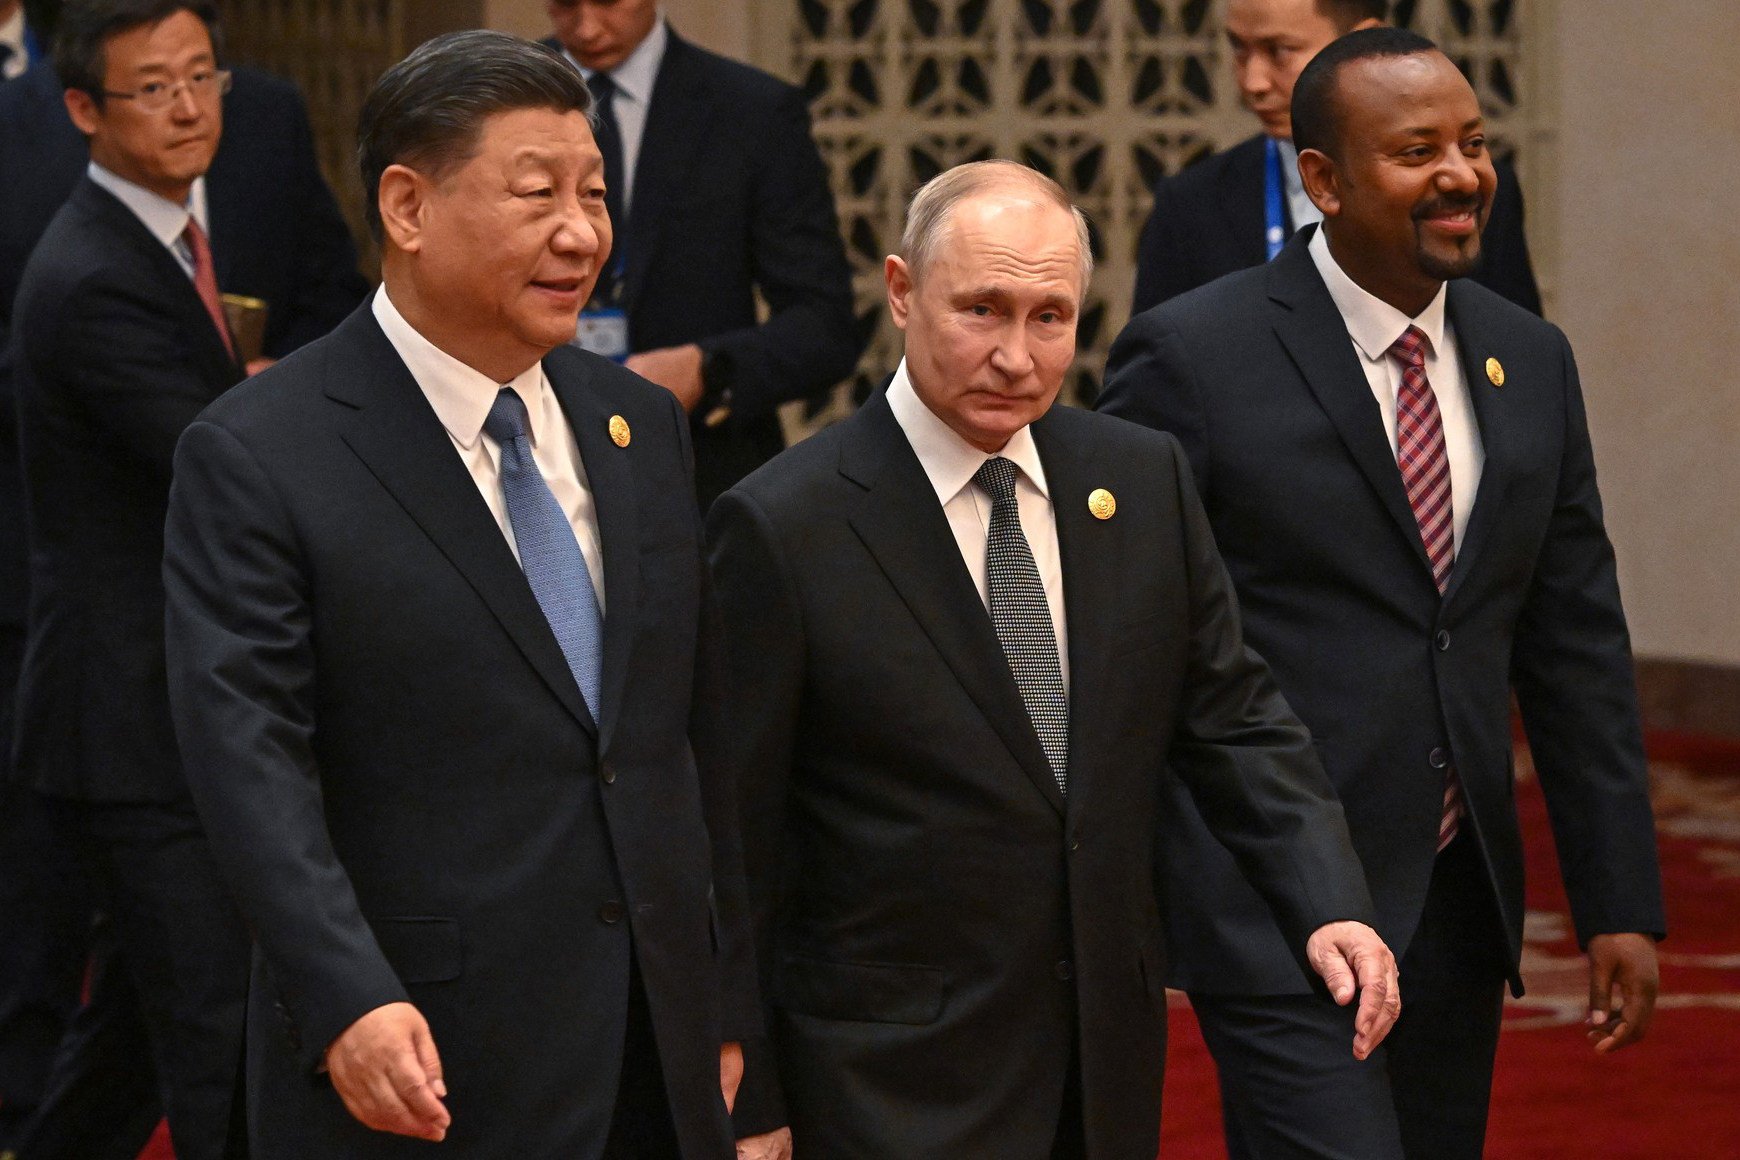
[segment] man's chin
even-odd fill
[[[1434,251],[1422,247],[1418,252],[1418,262],[1422,271],[1436,281],[1445,281],[1472,276],[1478,268],[1481,254],[1478,238],[1474,238],[1465,248],[1447,253]]]

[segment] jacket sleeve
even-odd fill
[[[177,450],[165,537],[166,637],[170,701],[187,777],[210,844],[281,993],[300,1060],[311,1072],[320,1066],[328,1045],[359,1017],[380,1006],[409,998],[361,913],[350,879],[331,846],[313,744],[315,664],[309,580],[289,515],[266,472],[233,433],[206,420],[189,426]]]
[[[1618,589],[1615,556],[1605,529],[1583,399],[1572,351],[1560,335],[1564,380],[1564,446],[1554,507],[1517,625],[1512,654],[1512,678],[1524,725],[1545,795],[1579,942],[1601,933],[1666,933],[1661,884],[1629,636]]]
[[[1542,314],[1542,304],[1525,235],[1523,194],[1514,168],[1506,161],[1496,165],[1497,181],[1491,212],[1482,236],[1482,258],[1474,276],[1475,280],[1509,300],[1538,316]]]
[[[1307,978],[1317,978],[1303,957],[1309,934],[1327,923],[1345,920],[1374,923],[1374,911],[1361,863],[1353,849],[1342,807],[1312,747],[1310,733],[1287,704],[1264,661],[1244,643],[1236,596],[1182,457],[1175,463],[1192,618],[1178,730],[1168,762],[1189,790],[1211,832],[1234,856],[1245,876],[1267,902]]]
[[[747,419],[765,415],[784,402],[813,395],[849,376],[863,347],[854,321],[852,284],[826,171],[810,130],[808,112],[799,90],[790,90],[775,110],[764,132],[749,224],[755,286],[769,308],[763,323],[705,338],[699,345],[724,363],[732,397],[732,416]]]
[[[709,555],[722,624],[727,625],[724,650],[734,725],[731,753],[743,839],[744,861],[765,1005],[774,966],[774,920],[779,901],[784,823],[802,692],[804,650],[800,608],[795,583],[767,518],[755,501],[739,489],[727,493],[714,504],[708,516]],[[783,1127],[787,1119],[771,1036],[745,1042],[746,1070],[733,1120],[740,1138]]]
[[[291,113],[283,147],[292,155],[296,177],[295,212],[291,223],[295,284],[283,329],[276,328],[268,354],[278,358],[331,331],[360,304],[368,292],[368,285],[358,270],[358,253],[333,193],[319,170],[306,110],[299,95],[291,91]]]

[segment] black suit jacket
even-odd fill
[[[169,720],[163,657],[162,535],[175,443],[183,430],[206,405],[242,377],[183,268],[125,205],[86,178],[51,223],[21,280],[12,346],[30,551],[28,636],[18,697],[17,775],[52,794],[93,801],[173,801],[187,796]]]
[[[1466,279],[1449,283],[1447,306],[1486,456],[1477,495],[1447,589],[1440,599],[1384,428],[1344,323],[1307,250],[1307,229],[1270,265],[1232,276],[1137,316],[1113,346],[1102,409],[1175,434],[1183,442],[1244,611],[1249,642],[1271,665],[1288,700],[1317,738],[1376,899],[1380,933],[1400,957],[1411,940],[1432,874],[1446,758],[1457,768],[1470,816],[1462,829],[1479,843],[1504,923],[1515,987],[1523,917],[1523,854],[1514,804],[1510,704],[1514,689],[1548,801],[1578,935],[1663,929],[1660,887],[1630,653],[1574,360],[1560,331]],[[1166,863],[1176,985],[1198,991],[1278,993],[1305,988],[1278,931],[1188,803],[1177,797]],[[1488,381],[1488,359],[1502,368],[1503,386]]]
[[[1238,613],[1176,442],[1105,417],[1058,407],[1032,427],[1055,508],[1064,580],[1070,663],[1069,793],[1061,796],[935,493],[881,394],[848,420],[798,445],[720,499],[709,516],[709,538],[733,670],[746,857],[755,902],[778,1085],[765,1058],[752,1058],[737,1124],[745,1133],[778,1123],[780,1083],[799,1154],[825,1157],[1046,1158],[1077,1043],[1090,1156],[1151,1160],[1157,1145],[1166,955],[1151,872],[1167,758],[1271,904],[1297,951],[1320,923],[1367,915],[1368,896],[1308,740],[1240,635]],[[1087,498],[1099,486],[1116,495],[1116,515],[1094,519]]]
[[[224,99],[225,133],[207,175],[208,215],[216,272],[220,289],[266,300],[269,309],[264,352],[277,358],[333,328],[366,294],[351,236],[317,167],[306,110],[294,85],[256,70],[236,68],[232,92]],[[88,160],[88,146],[65,112],[61,86],[52,68],[43,62],[0,89],[0,623],[22,623],[27,596],[24,569],[24,533],[9,398],[11,375],[4,351],[6,334],[13,326],[13,302],[25,264],[49,223],[83,176]]]
[[[1139,240],[1137,277],[1131,315],[1233,272],[1262,264],[1267,260],[1265,237],[1266,138],[1261,133],[1232,148],[1210,156],[1161,181],[1155,186],[1153,207]],[[1498,181],[1488,221],[1482,233],[1483,257],[1474,279],[1538,316],[1541,304],[1524,233],[1522,193],[1513,168],[1502,160],[1497,165]],[[1289,235],[1294,227],[1283,199]]]
[[[409,1145],[358,1125],[315,1070],[331,1040],[369,1009],[409,997],[428,1018],[444,1065],[454,1123],[442,1151],[473,1158],[597,1155],[610,1123],[624,1038],[633,938],[684,1157],[729,1157],[732,1145],[718,1078],[719,1045],[756,1029],[751,967],[733,959],[742,880],[727,794],[700,773],[689,740],[692,715],[718,705],[684,417],[670,395],[596,356],[562,348],[544,366],[576,437],[595,499],[603,547],[605,604],[602,710],[594,720],[509,546],[427,400],[365,306],[337,330],[225,397],[188,430],[178,450],[165,553],[172,695],[190,781],[214,851],[258,940],[248,1031],[250,1116],[256,1158],[402,1156]],[[612,415],[627,419],[632,442],[618,448],[607,433]]]
[[[705,51],[671,33],[657,76],[636,167],[629,221],[616,234],[615,247],[626,258],[624,300],[634,352],[697,342],[710,360],[709,392],[730,388],[730,419],[711,429],[701,422],[710,404],[697,409],[692,428],[699,494],[703,506],[785,446],[775,410],[783,402],[818,395],[849,375],[864,344],[854,323],[852,286],[825,168],[810,133],[808,108],[802,91],[750,66]],[[765,322],[758,319],[757,291],[769,307]]]

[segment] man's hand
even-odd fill
[[[665,388],[675,395],[686,412],[692,412],[701,399],[704,388],[702,377],[702,353],[699,345],[692,344],[651,350],[629,356],[625,363],[626,368]]]
[[[429,1027],[420,1012],[408,1002],[394,1002],[368,1012],[344,1031],[327,1049],[325,1061],[332,1083],[352,1116],[371,1129],[435,1141],[443,1140],[452,1118],[441,1101],[447,1094],[439,1058]]]
[[[1590,974],[1588,1037],[1597,1052],[1605,1055],[1641,1040],[1653,1018],[1659,982],[1657,955],[1653,937],[1638,933],[1618,933],[1593,936],[1588,947]],[[1619,1011],[1612,1011],[1612,993],[1617,985],[1622,1002]]]
[[[731,1042],[723,1045],[720,1052],[720,1085],[727,1112],[733,1111],[736,1097],[744,1072],[744,1058],[740,1043]]]
[[[1354,1056],[1362,1060],[1368,1057],[1389,1033],[1400,1013],[1401,1005],[1397,963],[1392,953],[1373,929],[1362,923],[1342,921],[1321,926],[1310,936],[1305,953],[1313,969],[1322,977],[1336,1003],[1345,1007],[1358,991],[1361,1002],[1355,1019]]]
[[[771,1133],[740,1139],[736,1143],[736,1160],[792,1160],[792,1137],[789,1127],[783,1127]]]

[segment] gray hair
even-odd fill
[[[924,184],[911,198],[900,245],[901,255],[915,283],[936,252],[957,203],[998,187],[1024,187],[1051,203],[1070,212],[1075,222],[1081,270],[1081,293],[1085,296],[1094,266],[1087,217],[1072,203],[1062,185],[1027,165],[1008,160],[994,159],[966,163],[944,171]]]

